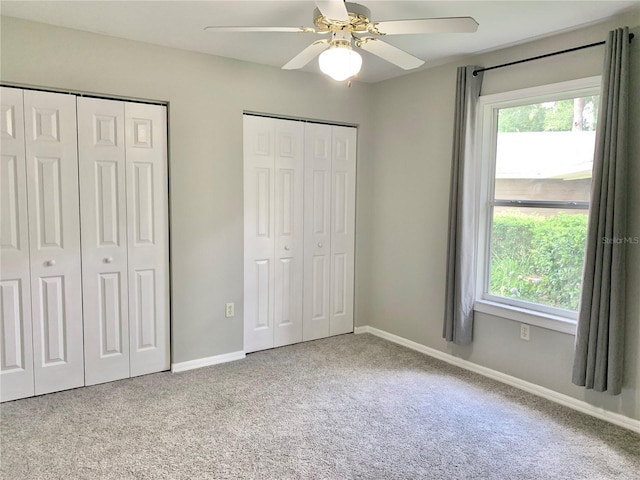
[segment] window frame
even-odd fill
[[[477,242],[476,291],[475,311],[481,312],[570,334],[576,333],[577,312],[521,300],[502,297],[489,293],[491,231],[493,208],[497,206],[552,207],[566,209],[588,209],[588,202],[525,200],[494,200],[498,115],[499,109],[570,98],[585,96],[600,95],[601,75],[488,95],[480,96],[476,115],[476,155],[480,160],[480,175],[478,175],[479,213]]]

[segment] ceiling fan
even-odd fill
[[[313,14],[314,27],[263,27],[207,26],[204,30],[216,32],[282,32],[330,35],[330,37],[315,41],[281,68],[288,70],[301,69],[319,54],[319,66],[322,72],[339,81],[347,80],[359,72],[362,64],[362,57],[354,50],[354,46],[379,57],[405,70],[413,69],[423,65],[424,61],[402,50],[383,41],[379,37],[390,35],[446,33],[471,33],[477,31],[478,23],[471,17],[457,17],[383,21],[379,22],[371,21],[371,11],[365,6],[340,0],[315,0],[316,8]]]

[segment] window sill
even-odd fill
[[[474,311],[491,315],[556,331],[572,335],[576,335],[576,321],[555,315],[539,312],[503,304],[486,300],[477,300],[474,304]]]

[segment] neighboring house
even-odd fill
[[[496,165],[496,198],[536,200],[550,198],[558,200],[589,201],[595,131],[569,132],[503,132],[498,134]],[[544,214],[549,212],[537,209],[535,213]]]

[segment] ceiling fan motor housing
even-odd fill
[[[336,20],[324,17],[318,8],[315,9],[313,15],[313,22],[316,27],[318,32],[333,32],[343,30],[350,32],[362,33],[367,32],[374,33],[375,26],[371,21],[371,12],[367,7],[354,3],[344,2],[349,15],[349,21]]]

